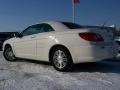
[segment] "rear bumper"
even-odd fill
[[[91,45],[87,46],[83,46],[75,47],[70,50],[72,50],[72,54],[73,62],[76,63],[92,62],[94,62],[99,61],[105,59],[109,59],[113,58],[117,55],[118,51],[118,47],[115,43],[114,45],[104,46]]]

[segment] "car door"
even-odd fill
[[[36,30],[36,25],[32,25],[34,26],[31,26],[26,29],[21,33],[22,37],[18,38],[14,44],[15,52],[17,57],[31,59],[35,59],[36,57],[36,36],[38,32],[39,34],[39,30],[37,28]]]
[[[44,23],[40,25],[39,28],[40,28],[40,32],[37,38],[37,59],[39,60],[48,61],[48,52],[49,50],[48,49],[50,41],[48,40],[50,40],[49,37],[51,32],[55,30],[48,24]]]

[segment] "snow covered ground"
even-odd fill
[[[4,59],[1,52],[0,53],[0,90],[120,90],[120,62],[104,61],[96,63],[83,64],[79,64],[75,66],[73,71],[71,72],[59,72],[55,70],[54,69],[52,66],[46,63],[36,62],[30,61],[32,62],[20,60],[15,62],[9,62]]]

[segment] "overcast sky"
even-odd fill
[[[72,6],[71,1],[73,0],[0,0],[0,31],[13,31],[17,30],[21,31],[22,30],[28,26],[32,24],[37,23],[43,21],[49,21],[53,20],[64,21],[72,21]],[[81,2],[80,4],[76,4],[76,22],[80,24],[98,25],[102,25],[103,23],[107,21],[108,22],[107,25],[115,24],[119,25],[120,23],[120,0],[81,0]]]

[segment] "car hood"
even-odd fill
[[[14,40],[17,38],[12,38],[5,40],[4,44],[5,43],[14,42]]]

